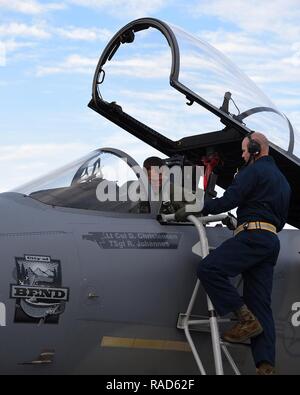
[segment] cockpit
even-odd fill
[[[143,171],[135,160],[123,152],[112,148],[104,148],[96,150],[74,162],[68,165],[34,181],[17,188],[14,192],[21,193],[41,202],[53,206],[90,210],[126,213],[145,214],[150,213],[150,205],[149,200],[143,199],[140,192],[141,186],[147,183]],[[136,195],[132,198],[128,200],[128,191],[135,189]]]
[[[45,176],[19,187],[13,191],[27,196],[38,201],[51,206],[104,212],[142,215],[147,214],[156,217],[160,213],[174,213],[183,203],[200,204],[203,198],[203,191],[202,184],[203,176],[202,167],[186,166],[182,173],[183,165],[180,158],[160,160],[160,165],[148,172],[146,168],[141,168],[133,158],[124,152],[113,148],[104,148],[96,150],[74,162]]]

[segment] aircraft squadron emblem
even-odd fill
[[[49,324],[57,324],[59,320],[59,316],[64,312],[66,303],[69,299],[69,288],[61,288],[62,282],[61,264],[59,260],[54,260],[47,256],[26,255],[22,258],[16,258],[17,285],[11,283],[10,292],[10,297],[16,300],[15,319],[15,323],[39,323],[43,322]]]

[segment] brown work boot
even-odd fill
[[[246,305],[243,305],[236,313],[238,319],[238,323],[232,328],[228,332],[223,333],[222,338],[225,341],[233,343],[242,343],[253,337],[257,336],[263,332],[263,328],[257,319],[253,314],[247,307]]]
[[[256,370],[256,374],[259,375],[275,375],[275,369],[272,365],[267,362],[264,362],[260,364]]]

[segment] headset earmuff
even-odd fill
[[[247,148],[248,148],[248,150],[249,154],[255,156],[259,155],[261,151],[261,147],[260,143],[255,140],[250,137],[252,136],[247,136],[249,140]]]

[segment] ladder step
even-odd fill
[[[187,317],[187,315],[183,313],[180,313],[178,319],[177,324],[177,328],[180,329],[184,329],[184,328],[187,322],[188,328],[192,331],[199,332],[210,333],[210,324],[209,317],[202,315],[192,315],[190,316],[188,321],[186,322]],[[236,319],[224,318],[218,318],[217,321],[219,325],[222,324],[226,324],[234,322],[236,322]]]
[[[251,346],[251,344],[249,343],[233,343],[224,341],[221,339],[220,338],[220,343],[221,347],[223,345],[227,347],[239,348],[240,347],[250,348]]]

